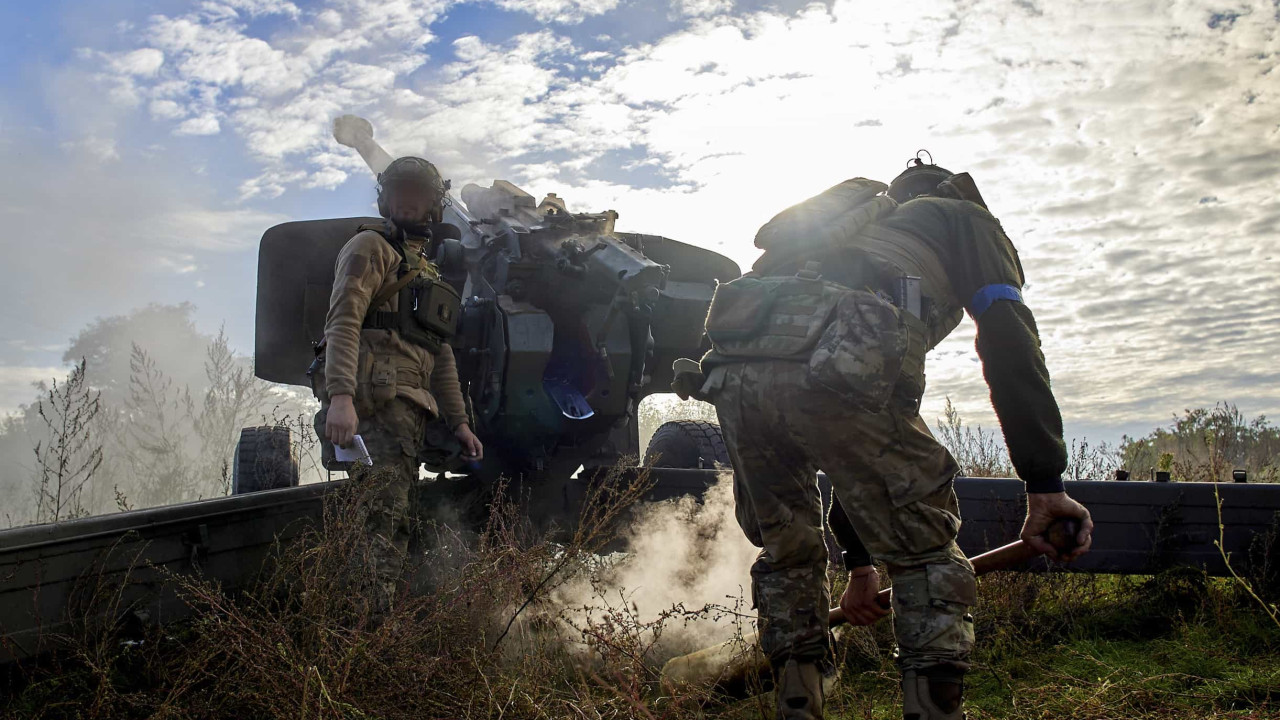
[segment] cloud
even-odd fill
[[[148,107],[151,117],[158,120],[172,120],[179,119],[185,116],[186,112],[184,108],[176,102],[169,100],[154,100],[150,102]]]
[[[112,59],[112,68],[117,72],[129,75],[144,76],[154,76],[164,63],[164,53],[153,48],[144,48],[122,54]]]
[[[220,124],[216,116],[211,114],[189,119],[179,124],[174,131],[174,135],[192,135],[196,136],[213,135],[220,133]]]
[[[672,0],[671,5],[672,9],[677,15],[685,17],[704,17],[729,11],[733,6],[733,0]]]
[[[207,294],[195,299],[190,289],[192,275],[213,270],[226,295],[244,298],[239,304],[252,308],[253,248],[265,229],[288,218],[278,213],[219,202],[208,180],[190,171],[190,161],[179,162],[161,147],[150,157],[129,149],[110,157],[86,152],[81,144],[51,145],[45,137],[15,129],[0,147],[0,166],[23,170],[0,175],[0,227],[7,254],[0,291],[0,316],[9,336],[27,338],[26,346],[48,345],[64,340],[76,329],[98,316],[124,313],[152,302],[212,301]],[[45,365],[48,349],[0,347],[0,365]],[[223,315],[212,320],[238,322],[239,318]]]
[[[423,48],[435,39],[430,27],[446,7],[446,0],[334,0],[325,7],[303,10],[293,3],[276,0],[227,0],[197,4],[185,13],[152,16],[142,29],[129,29],[129,37],[139,37],[146,47],[114,53],[93,53],[93,58],[106,60],[96,79],[111,89],[109,100],[124,109],[145,103],[153,119],[173,122],[176,135],[212,135],[230,129],[243,139],[250,154],[265,165],[259,177],[245,181],[248,196],[273,196],[284,190],[281,180],[301,188],[332,187],[347,167],[321,164],[299,174],[292,164],[332,154],[336,146],[328,136],[327,123],[339,113],[365,109],[395,91],[397,84],[426,61]],[[542,3],[530,9],[565,19],[595,12],[600,2]],[[259,35],[254,20],[268,15],[287,18],[272,34]]]
[[[542,22],[552,22],[564,24],[574,24],[582,22],[586,17],[599,15],[609,12],[618,6],[618,0],[493,0],[494,4],[505,10],[529,13]]]
[[[640,41],[627,41],[626,6],[612,1],[503,0],[498,5],[555,25],[533,32],[435,37],[446,0],[334,0],[309,8],[244,0],[152,18],[123,51],[97,58],[110,98],[173,127],[215,129],[234,137],[257,168],[237,179],[241,200],[276,198],[297,189],[336,187],[349,177],[368,178],[359,159],[327,136],[331,117],[352,111],[370,116],[389,151],[430,155],[458,184],[508,177],[536,194],[557,191],[577,210],[617,209],[622,228],[661,233],[721,251],[746,265],[755,257],[750,237],[771,214],[849,176],[891,177],[923,146],[944,166],[971,171],[1020,250],[1049,365],[1070,428],[1105,433],[1161,421],[1182,407],[1236,399],[1245,412],[1280,412],[1280,388],[1266,372],[1280,352],[1280,252],[1280,203],[1273,193],[1280,168],[1280,95],[1274,90],[1280,23],[1270,0],[1238,2],[1228,10],[1200,0],[1050,3],[1009,0],[908,0],[890,5],[844,0],[786,10],[737,11],[713,0],[673,1],[669,29]],[[968,418],[993,422],[967,322],[931,356],[925,417],[936,415],[948,394]],[[120,156],[109,140],[86,140],[98,158]],[[591,15],[590,33],[572,24]]]
[[[275,15],[282,15],[297,18],[301,13],[300,9],[293,3],[286,0],[219,0],[217,4],[238,12],[243,12],[252,17]]]
[[[37,394],[33,388],[39,383],[64,378],[68,372],[65,367],[49,366],[0,366],[0,418],[18,413],[22,405],[33,404]]]

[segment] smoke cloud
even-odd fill
[[[561,588],[553,600],[565,610],[566,620],[573,624],[591,620],[624,601],[638,625],[655,622],[665,611],[678,610],[664,625],[653,651],[658,661],[728,639],[736,633],[751,631],[750,566],[757,552],[739,528],[734,515],[731,473],[725,471],[700,501],[691,496],[641,506],[624,536],[627,551],[609,558],[597,572]]]
[[[230,465],[242,426],[283,423],[291,426],[304,482],[321,476],[310,421],[315,402],[300,389],[270,384],[253,377],[251,358],[234,353],[225,334],[202,333],[193,322],[194,305],[149,305],[124,315],[100,318],[87,325],[72,340],[62,359],[70,365],[85,360],[87,386],[101,408],[81,434],[87,448],[98,448],[105,460],[67,503],[66,512],[53,513],[40,502],[42,484],[59,483],[39,468],[32,450],[39,444],[48,451],[53,440],[48,421],[59,424],[49,392],[54,383],[65,387],[67,379],[51,373],[29,391],[18,412],[0,420],[0,488],[6,499],[0,507],[0,526],[49,521],[226,495],[232,472]]]

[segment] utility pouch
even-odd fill
[[[923,396],[925,385],[925,362],[928,346],[928,328],[925,322],[907,313],[900,313],[900,318],[903,322],[903,331],[907,339],[907,346],[903,358],[899,381],[903,386],[902,390],[912,399],[918,401]]]
[[[424,280],[409,287],[414,293],[414,316],[419,326],[425,330],[438,336],[445,341],[451,339],[456,333],[461,301],[459,294],[451,285],[440,280]]]
[[[396,395],[397,381],[397,375],[395,363],[390,356],[375,356],[372,361],[370,380],[370,396],[376,406],[382,406],[394,399]]]
[[[851,291],[840,298],[832,321],[825,329],[809,359],[808,377],[811,384],[834,392],[864,411],[879,412],[889,400],[901,374],[909,348],[909,338],[902,312],[892,304],[874,293],[863,291]]]
[[[323,405],[328,403],[330,398],[327,389],[327,381],[325,371],[327,341],[322,339],[313,346],[314,358],[307,371],[313,395]]]
[[[708,314],[706,332],[711,344],[720,355],[730,358],[803,360],[815,346],[832,316],[839,299],[848,289],[836,284],[823,281],[815,274],[806,276],[802,275],[790,277],[762,277],[747,276],[717,286]]]
[[[418,278],[400,291],[398,303],[398,329],[402,339],[426,348],[433,353],[456,334],[461,305],[461,298],[455,289],[445,281],[427,278]]]

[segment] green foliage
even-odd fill
[[[204,363],[205,381],[196,396],[190,386],[178,387],[146,350],[135,344],[131,350],[128,395],[119,414],[124,421],[113,449],[116,456],[123,459],[133,480],[134,496],[149,505],[160,505],[225,494],[229,491],[229,462],[242,427],[253,422],[260,414],[268,396],[268,385],[253,376],[250,367],[232,354],[224,334],[220,332],[207,346]]]
[[[1223,402],[1212,407],[1187,410],[1166,428],[1160,428],[1141,438],[1124,437],[1120,447],[1121,465],[1138,475],[1150,468],[1171,472],[1174,480],[1204,482],[1230,482],[1233,469],[1246,469],[1250,482],[1280,482],[1280,429],[1261,415],[1247,421],[1234,404]]]
[[[958,411],[947,396],[943,417],[937,419],[937,439],[949,450],[960,466],[962,475],[972,477],[1016,477],[1002,437],[979,426],[966,426]]]
[[[1280,629],[1270,623],[1236,582],[1182,569],[1151,577],[997,573],[979,580],[979,602],[974,610],[978,643],[967,685],[967,710],[971,720],[1040,718],[1095,720],[1280,717]],[[846,671],[827,717],[892,719],[901,718],[889,629],[882,624],[873,629],[852,629],[840,638]]]
[[[203,577],[173,578],[195,613],[191,620],[124,643],[110,587],[97,594],[110,610],[58,642],[63,652],[27,668],[0,698],[0,716],[19,718],[652,718],[749,719],[773,716],[769,694],[731,702],[698,687],[674,691],[657,681],[656,638],[707,612],[674,608],[651,621],[639,621],[623,587],[597,596],[594,609],[554,603],[555,590],[600,568],[618,511],[646,492],[644,483],[628,486],[616,478],[605,482],[572,537],[558,541],[530,533],[513,506],[496,497],[493,521],[468,542],[446,527],[424,527],[429,549],[422,571],[432,592],[402,596],[386,616],[376,617],[369,591],[373,582],[361,514],[377,488],[350,486],[331,496],[324,527],[283,548],[255,587],[234,597]],[[1208,577],[1198,570],[1176,569],[1152,577],[997,573],[981,578],[975,614],[978,643],[966,693],[971,720],[1280,719],[1280,631],[1238,581]],[[827,718],[897,720],[901,715],[891,627],[882,624],[840,631],[838,649],[843,676],[830,697]]]

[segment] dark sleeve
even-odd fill
[[[872,558],[859,537],[838,500],[833,494],[831,507],[828,514],[828,525],[837,542],[844,551],[843,556],[843,563],[846,570],[850,570],[872,564]]]
[[[1061,416],[1051,388],[1034,318],[1020,298],[1025,279],[1018,253],[997,219],[981,205],[963,200],[943,198],[920,198],[904,204],[892,219],[899,229],[916,235],[935,249],[956,295],[956,301],[973,315],[978,328],[976,345],[996,413],[1002,428],[1012,463],[1030,492],[1062,492],[1061,474],[1067,467]]]
[[[1061,477],[1067,462],[1060,411],[1053,395],[1034,317],[1020,297],[1025,277],[1016,249],[998,221],[989,211],[974,203],[957,200],[934,200],[933,209],[945,212],[954,246],[948,273],[958,297],[978,326],[976,345],[994,409],[1001,426],[1013,466],[1031,493],[1063,492]]]
[[[1033,315],[1028,307],[1019,301],[998,300],[976,318],[977,330],[976,347],[990,391],[991,401],[1002,428],[1013,466],[1030,493],[1063,492],[1062,476],[1067,464],[1061,415],[1053,394]]]

